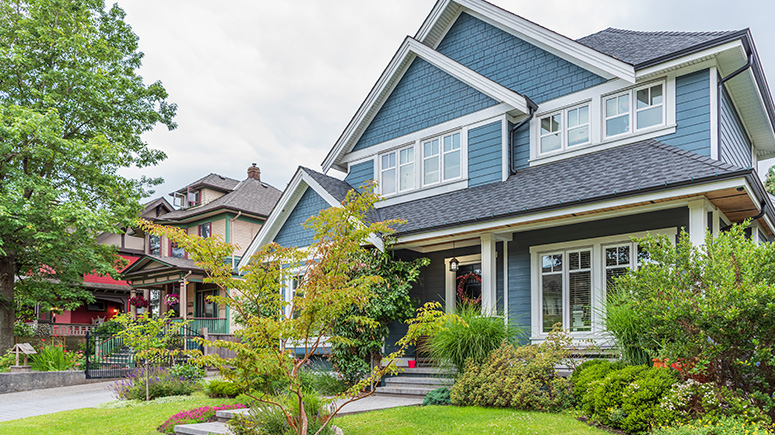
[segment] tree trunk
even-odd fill
[[[15,265],[15,259],[13,253],[9,252],[7,256],[0,256],[0,355],[2,355],[14,345],[14,330],[15,314],[14,291]]]

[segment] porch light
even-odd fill
[[[452,272],[457,272],[459,268],[459,260],[455,258],[452,258],[450,261],[449,266],[449,270]]]

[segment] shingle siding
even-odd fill
[[[523,169],[529,167],[530,151],[530,125],[523,125],[514,135],[514,152],[515,154],[514,169]],[[514,128],[515,124],[509,123],[509,133]]]
[[[300,247],[309,246],[314,240],[314,230],[303,228],[302,225],[310,216],[316,215],[323,209],[330,207],[330,204],[325,200],[311,188],[307,189],[275,237],[274,242],[287,247]]]
[[[374,161],[370,160],[368,161],[349,166],[349,172],[345,178],[347,183],[360,191],[359,188],[367,182],[375,178],[374,169]]]
[[[708,157],[710,156],[710,75],[709,70],[702,70],[676,78],[676,133],[659,137],[658,140],[667,144]]]
[[[468,133],[468,165],[469,187],[473,187],[501,181],[502,169],[502,121],[497,121],[492,123],[472,129]]]
[[[508,248],[509,262],[508,272],[509,294],[509,316],[511,324],[518,326],[529,332],[531,327],[531,289],[530,248],[533,246],[623,234],[674,227],[679,229],[688,227],[688,209],[684,207],[673,209],[570,225],[540,230],[517,233]]]
[[[474,17],[463,12],[437,47],[437,51],[489,78],[539,103],[582,90],[606,82],[604,78],[560,58]]]
[[[465,84],[420,58],[416,57],[356,144],[352,150],[360,150],[392,139],[496,105],[496,101]]]
[[[719,158],[720,160],[735,166],[746,169],[752,166],[752,159],[751,144],[734,106],[725,88],[722,93],[721,104],[719,112],[719,123],[720,121],[719,136],[720,147]]]

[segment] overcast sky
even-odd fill
[[[255,161],[261,169],[261,179],[282,190],[300,164],[320,171],[320,164],[406,36],[415,34],[436,0],[275,0],[118,0],[127,13],[126,19],[140,39],[140,49],[146,54],[140,73],[148,83],[160,80],[169,93],[169,100],[178,104],[177,129],[170,132],[162,126],[144,136],[151,147],[166,151],[168,158],[157,166],[128,172],[132,176],[162,176],[166,182],[156,188],[156,195],[167,194],[210,172],[244,180],[247,167]],[[729,30],[750,27],[770,83],[775,83],[775,27],[772,22],[775,6],[770,1],[598,0],[490,0],[501,7],[574,39],[610,27],[644,30]]]

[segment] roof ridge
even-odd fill
[[[700,36],[701,35],[719,35],[737,32],[740,30],[716,30],[694,31],[664,30],[648,31],[650,30],[637,30],[609,27],[601,31],[592,34],[592,35],[607,31],[619,33],[644,34],[653,35],[673,35],[677,36],[694,35]]]

